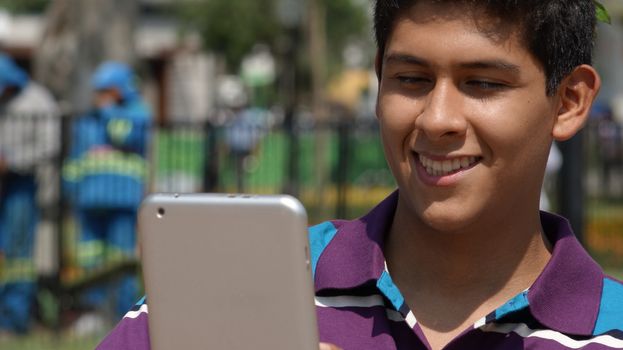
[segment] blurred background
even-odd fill
[[[147,192],[213,192],[288,193],[300,198],[308,211],[310,225],[332,218],[352,218],[362,215],[396,188],[385,163],[374,112],[377,86],[373,68],[374,51],[369,0],[106,0],[0,0],[0,143],[0,349],[92,349],[142,293],[134,223],[138,201]],[[599,24],[595,64],[605,82],[585,131],[575,138],[552,148],[542,195],[542,207],[568,217],[582,242],[608,271],[619,278],[623,276],[623,6],[618,0],[602,1],[612,16],[612,25]]]

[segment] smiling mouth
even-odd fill
[[[459,157],[451,159],[441,160],[434,160],[420,154],[416,154],[426,173],[432,176],[444,176],[453,174],[463,170],[471,168],[481,160],[481,157],[471,156]]]

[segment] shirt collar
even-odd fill
[[[533,285],[529,288],[528,297],[530,311],[537,320],[547,327],[568,334],[591,335],[600,305],[600,298],[604,276],[600,268],[577,241],[567,220],[557,215],[541,212],[541,223],[547,237],[553,246],[552,257]],[[395,191],[366,215],[358,219],[350,221],[333,221],[338,232],[319,258],[316,274],[316,292],[325,289],[352,289],[378,281],[384,271],[385,259],[383,252],[384,236],[390,229],[398,199],[398,191]]]
[[[551,259],[528,292],[529,307],[534,317],[541,323],[549,328],[568,334],[585,335],[591,335],[594,327],[599,309],[604,275],[600,267],[589,255],[576,238],[567,220],[559,216],[541,211],[541,222],[544,232],[553,246]]]
[[[323,289],[350,289],[378,280],[384,270],[385,260],[382,249],[385,235],[389,230],[391,226],[398,199],[398,191],[395,191],[366,215],[358,219],[350,221],[334,221],[333,223],[338,230],[336,235],[322,253],[318,261],[315,280],[316,292]]]

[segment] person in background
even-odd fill
[[[63,169],[63,175],[72,204],[77,216],[80,236],[77,248],[77,261],[82,271],[87,273],[115,266],[135,259],[136,239],[135,225],[137,209],[144,195],[147,165],[146,161],[151,121],[151,113],[141,97],[135,83],[135,74],[128,65],[120,62],[109,61],[99,65],[92,78],[92,86],[94,90],[93,110],[75,121],[72,130],[72,143],[69,158]],[[81,332],[81,324],[88,328],[93,318],[103,319],[119,317],[135,302],[138,291],[138,282],[135,276],[129,272],[113,280],[108,289],[101,285],[93,287],[79,298],[79,304],[87,311],[76,323],[77,331]],[[105,302],[114,300],[113,315],[107,314]]]
[[[225,141],[232,161],[236,179],[236,190],[241,193],[245,191],[245,176],[248,169],[254,158],[253,154],[257,149],[260,142],[266,132],[266,120],[267,111],[261,108],[251,106],[247,89],[243,82],[238,77],[232,76],[228,76],[224,78],[219,87],[219,100],[223,108],[222,112],[225,120]]]
[[[30,79],[27,73],[5,54],[0,54],[0,329],[21,333],[27,332],[31,326],[36,289],[37,274],[33,258],[35,235],[41,205],[49,205],[48,196],[41,196],[42,189],[48,192],[57,184],[50,182],[50,169],[54,167],[54,161],[58,155],[60,147],[60,128],[59,109],[54,99],[48,90]]]
[[[226,136],[226,140],[230,154],[232,155],[235,163],[236,185],[237,192],[244,193],[246,189],[244,178],[247,171],[254,159],[254,155],[266,131],[265,121],[267,112],[261,108],[251,107],[232,109],[233,118],[227,123]]]
[[[608,198],[616,197],[616,191],[621,189],[616,189],[613,185],[617,183],[618,177],[621,176],[617,171],[623,163],[623,131],[621,126],[614,117],[612,109],[606,105],[602,105],[595,109],[599,117],[597,124],[598,147],[601,164],[601,174],[603,195]]]

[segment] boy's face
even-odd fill
[[[482,218],[505,220],[509,216],[535,212],[538,208],[538,201],[544,169],[548,154],[555,117],[560,107],[559,98],[546,96],[544,72],[538,63],[520,42],[515,30],[481,18],[477,24],[465,8],[434,5],[421,1],[396,22],[380,62],[382,66],[377,110],[386,156],[400,189],[400,204],[413,214],[411,219],[441,231],[460,231],[479,223]],[[483,34],[483,29],[495,29]]]

